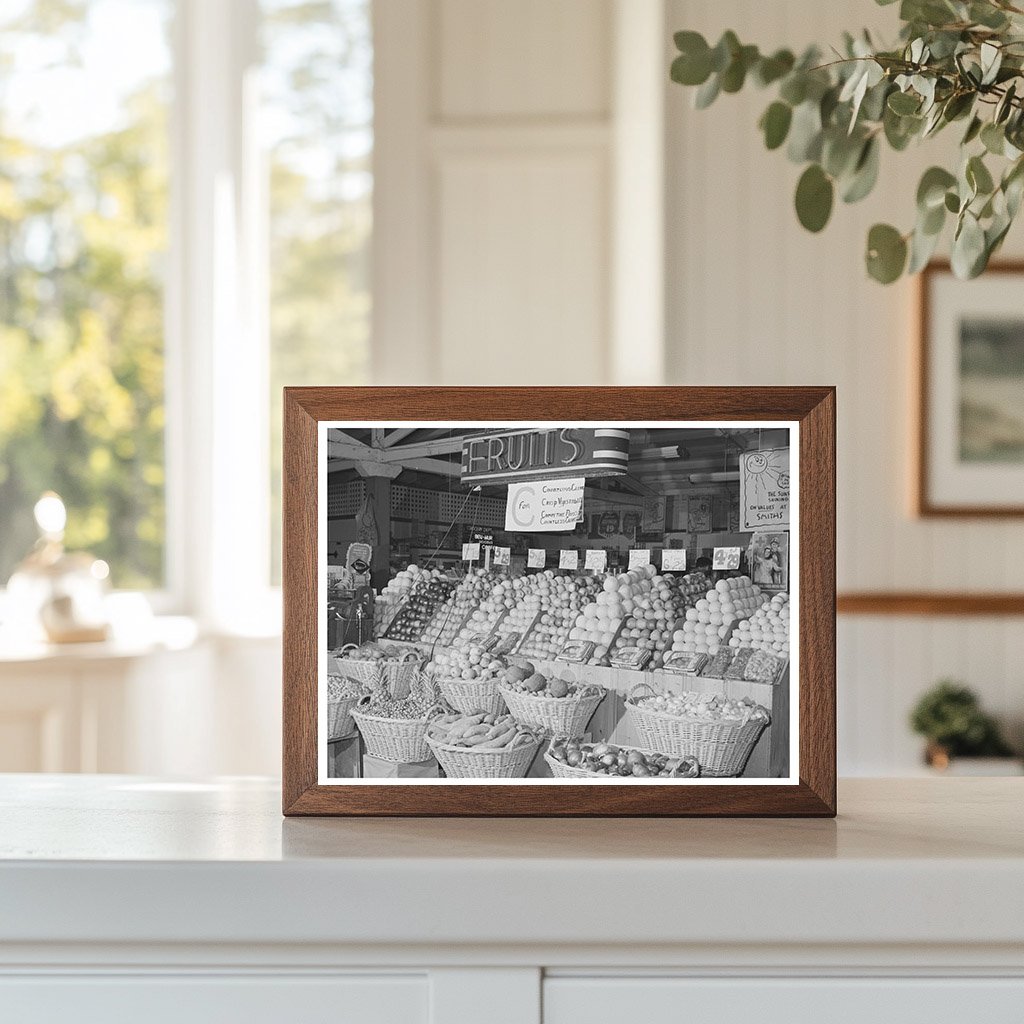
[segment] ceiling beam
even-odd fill
[[[401,461],[400,465],[405,468],[454,477],[459,477],[461,473],[461,463],[431,458],[406,458]]]
[[[461,452],[462,448],[462,438],[443,438],[445,439],[432,440],[391,447],[381,454],[388,460],[402,460],[410,458],[432,457],[437,455]]]
[[[406,437],[415,432],[416,428],[401,428],[389,432],[384,438],[384,447],[391,447]]]
[[[373,451],[369,447],[351,439],[346,436],[346,440],[336,440],[328,438],[328,460],[347,459],[357,463],[361,460],[372,457]]]

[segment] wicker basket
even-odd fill
[[[587,724],[606,694],[605,688],[592,685],[581,687],[574,695],[560,698],[540,696],[515,690],[502,684],[499,691],[510,712],[523,724],[539,729],[548,734],[575,738],[583,735]]]
[[[554,777],[561,778],[603,779],[608,778],[616,779],[629,777],[610,776],[583,768],[568,765],[551,756],[550,749],[553,738],[544,754],[544,759],[549,766]],[[697,778],[701,771],[695,759],[689,758],[680,761],[671,773],[670,778]],[[637,747],[633,747],[615,744],[619,750],[632,751],[639,751],[646,755],[652,755],[653,752]],[[647,777],[647,781],[656,782],[661,781],[661,777]]]
[[[470,713],[482,711],[496,715],[505,714],[505,705],[499,690],[499,680],[495,678],[483,680],[479,679],[466,680],[459,678],[437,678],[437,684],[441,693],[454,710]]]
[[[535,756],[541,741],[540,737],[534,737],[527,742],[521,742],[510,748],[500,749],[484,749],[443,744],[428,737],[426,741],[437,760],[449,778],[520,778],[525,776]]]
[[[357,695],[355,696],[342,698],[328,702],[328,739],[332,741],[347,738],[355,733],[356,727],[352,715],[352,710],[361,698]]]
[[[418,650],[410,649],[399,658],[375,659],[357,659],[344,657],[344,651],[357,648],[350,644],[342,648],[338,655],[344,666],[345,674],[357,679],[369,692],[373,693],[385,690],[393,697],[401,699],[409,695],[411,686],[416,673],[422,669],[424,658]]]
[[[697,759],[703,777],[733,777],[741,774],[754,747],[770,720],[770,714],[758,705],[747,721],[714,721],[695,716],[687,717],[644,708],[644,703],[657,694],[647,683],[640,683],[631,690],[625,705],[629,717],[644,747],[663,752],[671,756],[690,756]]]
[[[429,760],[432,752],[427,744],[425,734],[429,719],[437,710],[433,709],[422,717],[414,719],[380,717],[360,710],[357,706],[351,713],[364,742],[368,754],[379,759],[396,763],[414,763]]]

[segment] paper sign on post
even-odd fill
[[[584,497],[585,477],[559,479],[539,480],[523,483],[509,484],[505,518],[505,530],[515,532],[546,532],[574,530],[581,517]]]
[[[528,549],[527,566],[531,568],[543,568],[546,563],[546,549]]]
[[[465,543],[462,547],[462,561],[478,561],[480,558],[480,543]]]
[[[573,550],[561,550],[559,556],[559,568],[566,569],[577,569],[579,562],[579,556],[577,551]]]
[[[740,455],[740,528],[743,532],[789,526],[790,491],[789,448],[780,448],[760,451],[745,452]]]
[[[511,547],[501,547],[495,546],[493,549],[493,564],[497,566],[508,566],[510,562]]]
[[[631,549],[628,554],[628,569],[641,568],[651,563],[651,551],[648,549]]]
[[[715,547],[713,553],[713,570],[719,571],[726,570],[734,570],[739,568],[741,551],[740,547]]]
[[[685,571],[687,563],[686,556],[686,549],[671,549],[665,548],[662,553],[661,565],[662,571]]]
[[[585,569],[599,571],[604,571],[607,566],[607,552],[603,549],[588,549],[585,554]]]

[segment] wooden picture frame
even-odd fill
[[[1024,261],[1004,261],[990,263],[981,279],[960,283],[953,278],[949,261],[932,261],[919,275],[917,283],[917,334],[915,350],[916,405],[913,480],[913,510],[919,518],[963,519],[968,518],[1007,518],[1024,516],[1024,503],[1005,503],[989,504],[967,499],[951,500],[935,496],[935,474],[932,451],[936,427],[936,376],[940,376],[934,350],[934,333],[941,316],[936,299],[936,285],[946,279],[967,294],[977,294],[1010,276],[1024,276]],[[1016,303],[1016,297],[1010,296],[1009,301]]]
[[[836,810],[835,633],[835,389],[830,387],[470,388],[441,387],[285,388],[284,399],[283,593],[284,603],[283,710],[283,813],[289,815],[409,816],[835,816]],[[319,509],[318,470],[320,424],[340,421],[354,424],[439,421],[471,424],[566,422],[614,425],[661,421],[779,421],[798,426],[798,452],[799,564],[792,567],[799,579],[797,764],[791,781],[722,785],[594,784],[574,782],[536,786],[447,782],[442,785],[322,785],[318,780]]]

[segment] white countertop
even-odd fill
[[[434,945],[468,948],[489,944],[615,945],[853,943],[1024,945],[1024,782],[1013,779],[846,780],[840,784],[838,820],[283,819],[276,783],[238,779],[187,782],[111,776],[0,776],[0,942],[233,942]]]

